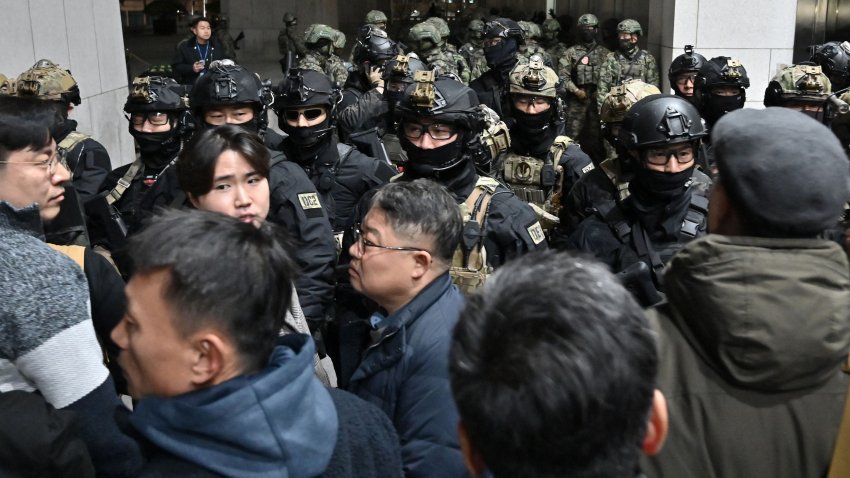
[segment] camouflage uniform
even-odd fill
[[[441,73],[453,74],[462,79],[458,64],[455,58],[452,54],[445,51],[442,46],[443,42],[442,38],[436,25],[430,22],[422,22],[413,26],[410,31],[410,39],[413,45],[414,50],[418,55],[422,61],[426,63],[430,69],[439,68]]]
[[[518,22],[525,35],[525,40],[524,44],[520,45],[517,55],[519,63],[527,63],[532,55],[539,55],[545,65],[554,69],[555,67],[549,54],[538,42],[541,35],[541,29],[537,24],[525,21]]]
[[[290,50],[298,57],[302,57],[306,53],[306,49],[302,37],[298,32],[296,27],[297,19],[290,13],[286,13],[283,18],[285,26],[280,32],[278,38],[278,44],[279,52],[284,58]]]
[[[631,50],[627,52],[620,50],[609,53],[602,66],[598,84],[597,101],[600,107],[605,95],[614,87],[629,79],[637,79],[660,88],[660,82],[658,66],[656,60],[648,51],[641,49],[634,43]],[[638,21],[627,19],[619,23],[617,27],[618,33],[630,33],[638,36],[642,36],[642,30]]]
[[[607,57],[611,52],[600,44],[595,42],[588,44],[578,44],[568,48],[559,61],[558,68],[558,73],[563,83],[566,95],[567,134],[573,137],[577,137],[584,127],[585,121],[588,116],[595,118],[597,113],[597,85],[599,84],[601,67]],[[579,89],[584,90],[587,96],[584,100],[575,95]],[[594,128],[594,132],[598,133],[598,128]]]
[[[542,33],[541,44],[550,56],[557,70],[560,59],[565,55],[568,49],[567,45],[559,41],[558,38],[561,27],[558,21],[553,18],[547,18],[542,25]]]
[[[463,56],[467,64],[470,68],[470,82],[479,77],[490,68],[487,64],[482,45],[483,41],[483,36],[484,22],[479,19],[473,19],[469,24],[467,28],[468,36],[468,41],[459,49],[459,53]]]
[[[426,23],[431,23],[436,27],[440,35],[442,42],[441,47],[444,53],[452,58],[453,63],[457,65],[457,70],[462,82],[467,86],[471,79],[471,73],[470,68],[464,56],[459,53],[456,47],[447,41],[451,33],[448,24],[442,18],[436,17],[431,17],[426,20]]]
[[[305,32],[304,40],[308,50],[298,62],[298,67],[302,69],[308,69],[323,72],[338,87],[344,84],[348,76],[349,72],[341,58],[332,52],[345,46],[345,36],[339,31],[323,24],[311,24]]]

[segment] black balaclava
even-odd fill
[[[512,38],[504,38],[502,42],[494,46],[484,48],[484,54],[488,67],[495,69],[504,70],[504,67],[508,67],[508,73],[512,68],[516,61],[516,55],[518,51],[518,45],[516,39]]]
[[[596,33],[595,29],[579,28],[579,37],[581,42],[585,44],[590,44],[596,41]]]
[[[399,139],[403,148],[407,153],[408,160],[405,164],[405,172],[410,172],[418,177],[433,178],[452,168],[445,168],[444,165],[450,163],[464,153],[465,132],[459,131],[455,141],[433,149],[422,149],[416,146],[403,134],[399,134]]]
[[[296,152],[296,161],[302,164],[311,162],[327,149],[331,142],[332,135],[331,118],[329,113],[326,119],[317,125],[304,127],[297,127],[289,126],[283,118],[280,119],[281,127],[288,135],[287,141]]]
[[[147,133],[138,131],[134,129],[131,122],[129,129],[130,134],[135,138],[139,146],[140,155],[144,165],[151,172],[159,172],[174,159],[179,152],[182,144],[181,137],[181,131],[177,124],[177,120],[169,114],[172,127],[169,131]]]
[[[528,114],[516,108],[512,108],[512,114],[515,122],[510,130],[512,141],[512,146],[514,150],[521,154],[526,154],[536,156],[548,150],[557,135],[557,130],[551,122],[555,107],[553,104],[549,109],[543,112],[535,114]]]
[[[695,164],[679,173],[668,173],[648,170],[645,166],[637,166],[634,175],[629,184],[629,189],[631,193],[630,200],[632,206],[638,214],[638,218],[652,239],[674,239],[680,230],[682,222],[687,212],[691,196],[691,191],[689,187]]]
[[[723,115],[731,111],[742,108],[742,100],[740,94],[735,96],[722,96],[708,93],[707,97],[707,101],[703,101],[702,107],[700,112],[708,124],[712,125],[718,121]]]
[[[630,56],[634,54],[637,50],[638,46],[637,42],[632,43],[630,38],[628,39],[618,39],[618,46],[621,52],[625,54]]]

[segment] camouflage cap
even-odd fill
[[[636,20],[632,19],[626,19],[617,24],[617,32],[621,33],[625,33],[636,34],[642,36],[643,34],[641,26]]]
[[[439,17],[430,17],[424,21],[430,23],[436,26],[439,33],[442,39],[446,39],[450,36],[451,32],[448,23],[443,19]]]
[[[410,39],[415,42],[419,42],[423,40],[431,40],[436,45],[442,44],[442,36],[439,32],[438,28],[432,23],[426,21],[417,24],[411,27],[409,34]]]
[[[556,72],[552,69],[544,65],[542,59],[539,55],[535,54],[530,57],[529,63],[520,63],[516,65],[509,75],[509,94],[521,94],[554,98],[557,96],[557,91],[559,84],[559,78]]]
[[[595,15],[590,13],[587,13],[580,16],[577,22],[578,27],[587,26],[593,26],[595,27],[599,25],[598,19]]]
[[[600,112],[600,120],[605,123],[611,123],[622,122],[626,114],[632,106],[640,100],[651,95],[661,94],[660,90],[655,86],[636,79],[627,80],[622,84],[612,88],[603,101]]]
[[[784,68],[772,79],[767,88],[764,101],[765,106],[779,106],[789,100],[817,101],[821,102],[826,100],[832,92],[831,80],[822,72],[821,66],[810,64],[799,64]]]
[[[557,19],[553,18],[547,18],[542,25],[542,30],[545,32],[556,32],[561,30],[561,26]]]
[[[366,14],[364,23],[373,24],[382,23],[386,23],[388,20],[387,16],[382,11],[378,10],[371,10]]]
[[[72,76],[70,71],[62,68],[49,60],[43,58],[19,76],[16,83],[17,96],[34,96],[43,100],[60,101],[77,105],[81,103],[78,85]]]
[[[337,39],[336,30],[328,25],[322,24],[312,24],[305,30],[304,37],[305,44],[315,44],[322,40],[327,40],[332,43]]]
[[[539,39],[542,34],[540,27],[536,23],[528,21],[520,21],[516,23],[518,23],[523,32],[525,37],[529,39]]]

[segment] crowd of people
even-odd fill
[[[123,109],[138,155],[115,170],[105,148],[70,119],[81,93],[70,72],[46,58],[15,77],[0,76],[0,397],[0,472],[3,476],[462,477],[818,477],[840,472],[841,443],[850,439],[849,379],[842,369],[850,352],[850,271],[846,217],[850,195],[850,42],[816,45],[810,61],[782,68],[767,86],[763,109],[743,109],[750,81],[742,61],[722,55],[708,60],[688,45],[667,71],[672,94],[662,94],[656,59],[639,45],[644,29],[633,19],[618,21],[616,50],[599,44],[599,19],[590,12],[577,18],[577,44],[565,46],[557,18],[537,23],[494,16],[469,20],[463,45],[438,15],[414,24],[402,42],[392,39],[386,14],[368,11],[347,61],[340,56],[346,35],[327,24],[312,24],[301,33],[295,16],[287,12],[279,39],[283,78],[273,83],[236,63],[234,49],[205,17],[194,18],[170,68],[146,72],[133,80]]]

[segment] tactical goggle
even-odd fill
[[[320,107],[316,107],[314,108],[309,108],[301,110],[295,109],[284,110],[283,113],[284,116],[287,121],[298,121],[299,117],[302,116],[308,121],[312,121],[315,120],[325,113],[325,109]]]

